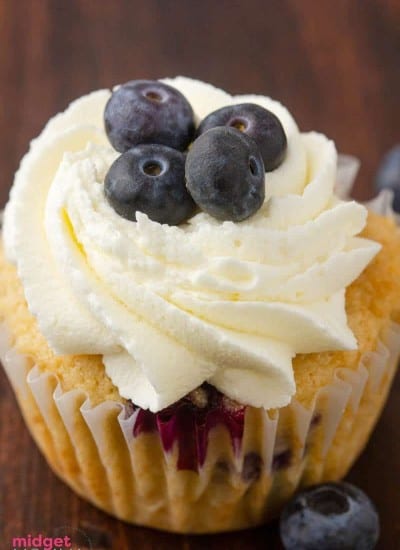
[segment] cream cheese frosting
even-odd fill
[[[17,267],[28,305],[51,347],[58,354],[102,354],[106,371],[122,396],[155,412],[173,403],[206,380],[229,397],[242,403],[266,409],[285,406],[296,392],[291,359],[298,353],[356,349],[357,343],[346,321],[345,291],[378,252],[381,245],[357,236],[366,224],[367,209],[354,201],[341,201],[334,192],[338,157],[333,142],[318,133],[300,133],[291,115],[280,103],[259,95],[232,96],[205,83],[181,77],[164,81],[180,90],[191,104],[198,122],[215,109],[234,103],[254,102],[278,115],[287,135],[288,147],[285,160],[275,171],[266,174],[266,200],[257,214],[240,223],[218,221],[201,212],[181,226],[160,225],[139,212],[135,223],[120,217],[105,200],[103,182],[108,169],[118,155],[108,142],[103,127],[103,111],[111,92],[103,89],[78,99],[64,112],[51,119],[20,165],[5,213],[3,237],[7,256]]]

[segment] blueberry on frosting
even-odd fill
[[[191,141],[195,130],[192,107],[182,93],[168,85],[157,81],[147,80],[137,80],[126,83],[114,91],[105,108],[104,117],[105,129],[110,142],[117,151],[124,152],[137,144],[162,144],[183,151]]]
[[[203,211],[220,220],[242,221],[256,212],[264,202],[265,194],[265,172],[262,157],[255,141],[235,128],[225,127],[217,127],[206,132],[196,139],[187,155],[186,164],[186,181],[187,187],[194,200]]]
[[[135,221],[137,210],[147,214],[150,219],[157,222],[172,225],[177,225],[185,221],[194,213],[195,205],[185,186],[185,156],[180,152],[168,147],[160,145],[139,145],[122,154],[111,166],[105,178],[105,195],[108,201],[117,213],[128,220]]]
[[[256,142],[260,150],[264,163],[265,171],[269,172],[277,168],[282,162],[285,156],[287,145],[287,141],[285,132],[279,119],[270,111],[254,103],[242,103],[221,108],[208,115],[201,123],[197,131],[197,135],[200,135],[212,128],[220,126],[226,126],[235,128],[246,134]]]
[[[147,213],[152,220],[175,225],[187,220],[195,210],[193,200],[204,211],[219,220],[241,221],[248,218],[260,208],[265,198],[265,172],[272,171],[282,163],[286,152],[287,144],[286,134],[278,118],[265,108],[253,103],[245,103],[224,107],[208,115],[201,123],[197,131],[197,138],[188,152],[185,173],[187,192],[183,192],[181,170],[171,164],[173,154],[155,145],[163,146],[185,152],[195,135],[193,109],[181,92],[163,82],[146,80],[130,81],[116,89],[106,104],[104,118],[106,133],[113,147],[124,154],[133,148],[138,150],[118,160],[110,170],[106,180],[106,195],[110,203],[119,214],[132,221],[136,220],[136,210]],[[156,165],[157,169],[154,173],[148,167],[154,162],[146,156],[161,153]],[[153,150],[137,149],[137,145],[153,145]],[[176,190],[173,200],[172,186]]]

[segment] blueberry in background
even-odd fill
[[[137,211],[147,214],[150,219],[157,222],[172,225],[177,225],[185,221],[192,216],[196,208],[195,204],[185,185],[185,155],[177,150],[161,145],[140,145],[122,154],[111,166],[106,176],[104,190],[106,198],[117,213],[128,220],[135,221]]]
[[[245,134],[234,128],[226,127],[218,127],[207,131],[195,140],[187,155],[186,162],[186,185],[194,200],[202,210],[219,220],[241,221],[255,213],[263,204],[265,196],[265,172],[262,158],[257,144]]]
[[[109,140],[115,149],[120,152],[124,152],[137,144],[162,144],[183,151],[193,139],[195,130],[192,107],[183,95],[176,89],[159,81],[145,80],[137,80],[126,83],[115,90],[106,105],[104,113],[104,119],[105,129]]]
[[[285,508],[281,516],[280,525],[281,537],[285,550],[373,550],[379,537],[379,518],[376,510],[372,503],[365,493],[351,484],[343,482],[337,483],[332,483],[312,487],[296,495],[293,499]]]
[[[250,103],[239,104],[227,106],[217,110],[208,115],[201,123],[197,131],[197,135],[200,135],[212,128],[220,126],[226,126],[235,128],[241,131],[253,139],[257,144],[259,148],[263,159],[265,171],[268,172],[274,170],[281,164],[284,159],[287,147],[287,140],[285,132],[280,121],[276,115],[264,108],[256,104]]]
[[[392,190],[394,193],[394,198],[393,207],[396,212],[400,212],[400,144],[398,144],[390,150],[384,157],[377,171],[375,179],[375,185],[378,191],[386,189]]]

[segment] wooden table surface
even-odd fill
[[[338,150],[356,155],[362,160],[362,167],[355,191],[356,198],[364,199],[372,195],[372,179],[380,158],[387,149],[400,140],[400,0],[258,0],[208,0],[198,1],[150,0],[138,1],[96,0],[0,0],[0,200],[4,203],[21,155],[49,117],[66,106],[70,100],[91,90],[142,77],[149,78],[182,74],[212,82],[232,92],[257,92],[280,99],[294,114],[301,128],[322,131],[335,140]],[[277,525],[235,534],[206,537],[181,537],[129,526],[108,517],[77,497],[53,475],[38,452],[25,428],[5,376],[0,371],[0,550],[11,548],[11,537],[41,532],[51,536],[64,525],[65,534],[80,531],[87,534],[94,549],[219,549],[225,545],[233,549],[280,549]],[[398,376],[387,406],[365,452],[347,478],[369,492],[380,512],[383,532],[378,548],[387,550],[400,549],[400,380]],[[82,535],[81,548],[91,548],[84,544]]]

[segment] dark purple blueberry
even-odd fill
[[[254,452],[250,452],[245,455],[241,474],[243,481],[249,483],[258,481],[262,473],[263,461],[260,455]]]
[[[253,139],[257,144],[259,148],[263,159],[265,171],[269,172],[277,168],[282,162],[285,156],[287,145],[287,141],[285,132],[279,119],[273,113],[262,107],[256,104],[250,103],[243,103],[224,107],[213,112],[202,121],[197,131],[197,135],[200,135],[212,128],[220,126],[226,126],[235,128],[241,131]]]
[[[379,537],[379,518],[375,507],[363,491],[348,483],[330,483],[312,487],[300,493],[287,505],[282,514],[280,522],[280,529],[283,546],[287,550],[372,550],[375,546]]]
[[[220,220],[242,221],[255,213],[263,204],[265,196],[265,173],[262,158],[256,143],[245,134],[233,128],[227,127],[218,127],[207,131],[195,140],[186,158],[186,181],[187,187],[193,198],[200,208],[212,216]]]
[[[288,468],[291,464],[292,458],[292,451],[289,449],[287,449],[277,453],[273,456],[272,465],[272,471],[274,472]]]
[[[393,190],[394,194],[394,198],[393,207],[396,212],[400,212],[400,144],[398,144],[389,151],[384,157],[378,169],[375,180],[375,184],[378,191],[385,189]]]
[[[112,95],[105,107],[104,116],[105,129],[110,142],[117,151],[124,152],[139,144],[162,144],[183,151],[193,139],[195,129],[192,108],[186,98],[176,89],[159,81],[143,80],[135,80],[120,86]]]
[[[160,145],[140,145],[122,154],[111,166],[105,178],[105,195],[109,203],[120,216],[132,221],[136,221],[136,211],[146,213],[150,219],[157,222],[172,225],[177,225],[187,220],[195,212],[195,204],[185,186],[185,156],[180,152],[168,147]]]

